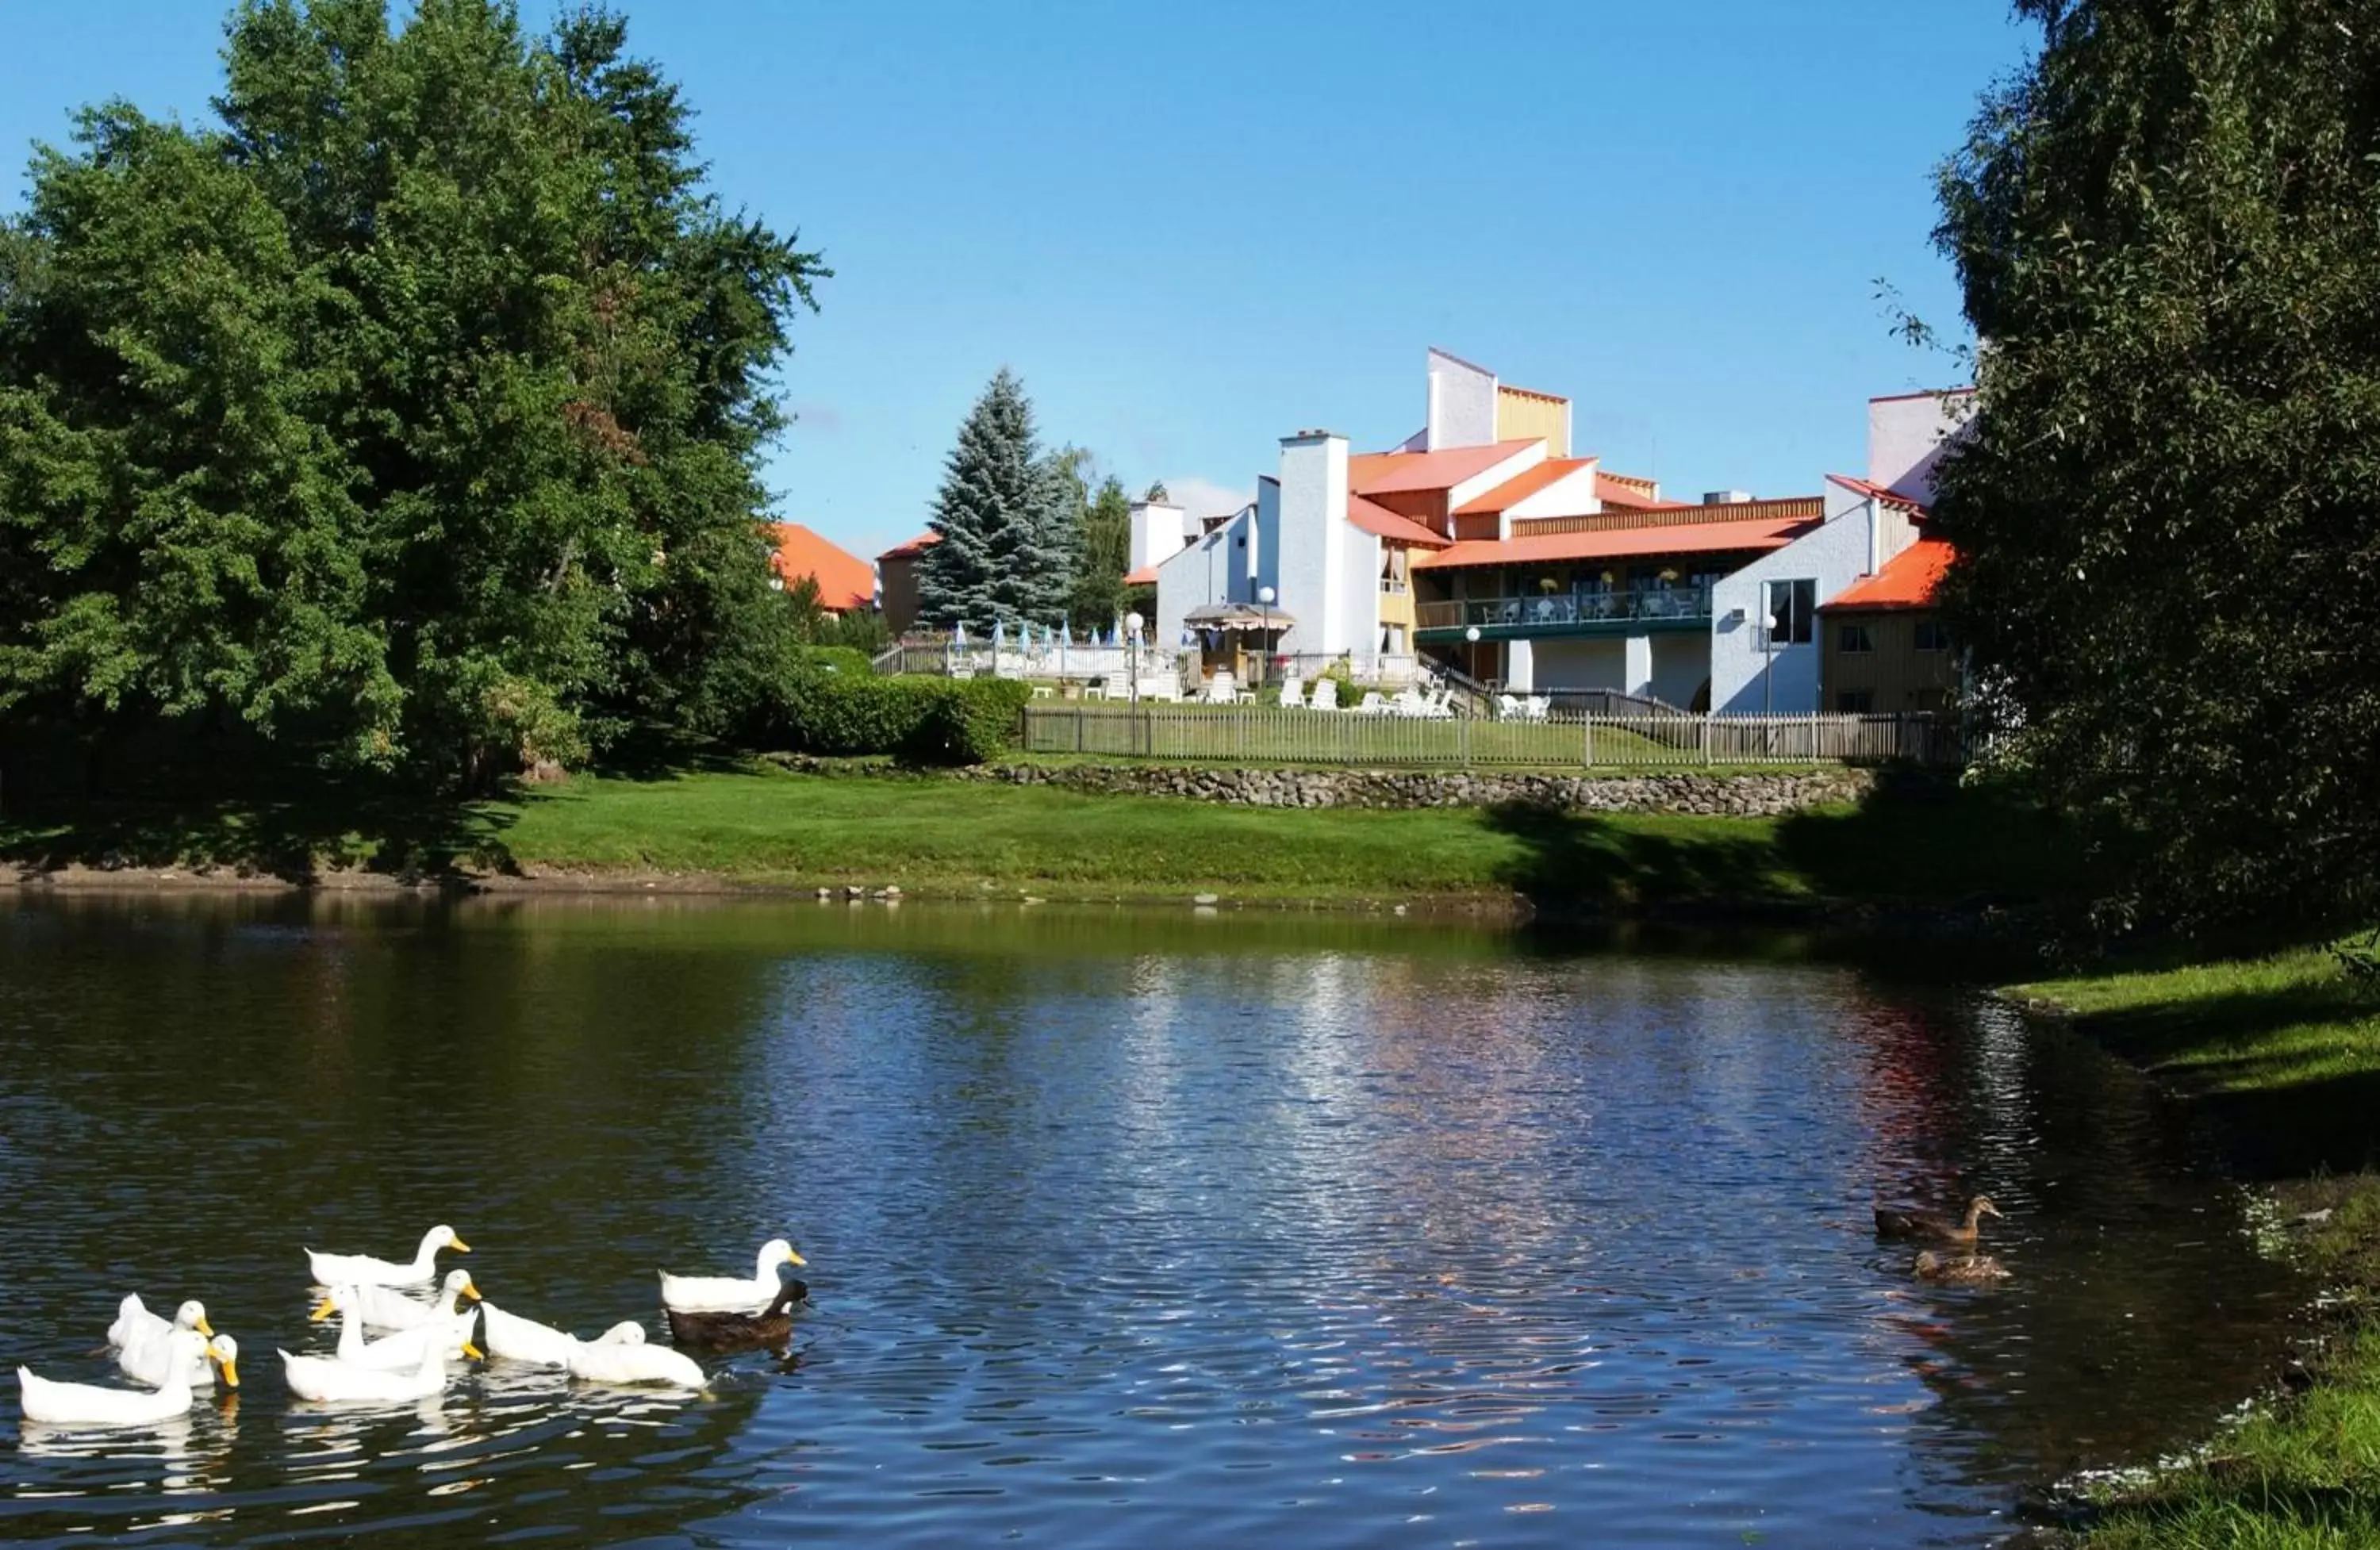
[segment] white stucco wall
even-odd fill
[[[1973,404],[1971,389],[1953,392],[1877,398],[1869,403],[1869,480],[1925,505],[1931,502],[1934,470],[1946,445]]]
[[[1496,440],[1497,378],[1491,373],[1432,348],[1427,352],[1427,409],[1424,438],[1426,450],[1490,444]]]
[[[1343,641],[1327,648],[1351,650],[1359,660],[1373,656],[1379,650],[1378,575],[1381,563],[1381,539],[1344,522],[1343,549],[1338,580],[1338,597],[1334,618],[1344,631]]]
[[[1778,646],[1772,654],[1763,652],[1767,581],[1807,578],[1815,581],[1815,604],[1822,605],[1867,571],[1873,539],[1874,501],[1863,501],[1800,539],[1723,578],[1715,588],[1710,653],[1713,710],[1729,714],[1804,714],[1818,709],[1820,638],[1815,624],[1807,644]],[[1743,617],[1730,622],[1730,614],[1740,610]]]
[[[1602,510],[1596,493],[1597,461],[1590,458],[1575,470],[1509,507],[1503,515],[1507,520],[1591,515]]]
[[[1257,582],[1256,575],[1260,550],[1257,510],[1245,511],[1160,563],[1158,574],[1158,602],[1148,639],[1158,646],[1172,647],[1179,644],[1186,613],[1208,603],[1253,600]]]
[[[1186,515],[1182,508],[1161,502],[1135,502],[1131,506],[1127,571],[1137,570],[1151,563],[1162,562],[1184,546]]]
[[[1710,638],[1703,633],[1681,633],[1651,635],[1651,663],[1650,692],[1653,696],[1681,708],[1688,708],[1710,674]]]
[[[1540,693],[1559,689],[1624,689],[1624,648],[1621,638],[1596,638],[1540,639],[1534,643],[1535,687]]]
[[[1297,620],[1283,640],[1282,649],[1293,652],[1334,653],[1353,648],[1342,596],[1351,527],[1346,521],[1348,443],[1343,437],[1319,432],[1282,438],[1278,491],[1278,606]]]

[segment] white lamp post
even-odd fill
[[[1128,702],[1137,704],[1137,664],[1140,638],[1145,622],[1142,615],[1135,611],[1126,615],[1125,623],[1128,643]]]
[[[1467,627],[1464,632],[1464,638],[1467,644],[1475,648],[1481,639],[1481,632],[1478,626],[1475,624]],[[1467,665],[1469,670],[1473,672],[1475,677],[1484,682],[1484,676],[1475,674],[1477,663],[1475,652]]]
[[[1269,668],[1272,647],[1269,612],[1279,595],[1272,586],[1263,586],[1258,590],[1257,596],[1265,618],[1265,625],[1259,666],[1259,687],[1269,681]]]

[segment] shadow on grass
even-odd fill
[[[413,880],[459,878],[467,871],[516,871],[503,835],[512,821],[510,815],[458,802],[332,787],[300,797],[238,799],[215,797],[128,799],[48,804],[9,812],[0,822],[0,864],[36,873],[79,866],[103,870],[164,867],[270,877],[296,884],[314,883],[327,868],[353,868]]]
[[[1994,793],[1965,790],[1942,778],[1918,773],[1887,775],[1858,806],[1803,811],[1766,821],[1744,821],[1737,833],[1705,822],[1666,832],[1584,813],[1513,805],[1489,810],[1489,827],[1522,841],[1526,854],[1503,880],[1540,902],[1612,906],[1682,903],[1758,912],[1791,903],[1908,904],[1925,907],[2065,905],[2089,897],[2096,880],[2077,844],[2036,807]]]

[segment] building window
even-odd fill
[[[1838,714],[1867,714],[1873,712],[1874,699],[1874,691],[1863,689],[1839,691],[1836,699]]]
[[[1929,618],[1917,620],[1914,626],[1914,643],[1916,650],[1922,652],[1943,652],[1949,648],[1947,630],[1938,621]]]
[[[1772,580],[1766,584],[1769,648],[1808,644],[1812,642],[1815,604],[1815,579]]]
[[[1839,628],[1839,650],[1844,654],[1872,654],[1875,648],[1868,626],[1863,624],[1843,624]]]

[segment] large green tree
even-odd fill
[[[784,615],[766,589],[758,456],[781,422],[771,383],[820,267],[817,257],[707,193],[678,90],[628,53],[619,18],[581,10],[533,39],[497,0],[419,0],[397,28],[384,0],[247,0],[227,22],[218,123],[183,127],[114,102],[81,115],[73,148],[36,155],[28,210],[0,232],[0,716],[64,718],[90,730],[155,718],[232,718],[287,745],[334,760],[482,779],[525,759],[571,755],[635,720],[699,722],[771,652]]]
[[[928,527],[941,539],[925,551],[919,566],[919,617],[939,625],[1055,624],[1063,613],[1072,582],[1078,527],[1073,509],[1082,503],[1080,466],[1083,455],[1071,447],[1045,455],[1037,437],[1031,403],[1015,375],[1003,367],[991,380],[960,428]]]
[[[1078,628],[1106,628],[1126,612],[1128,589],[1123,580],[1129,569],[1131,503],[1122,480],[1110,474],[1087,503],[1082,520],[1082,535],[1067,615]]]
[[[2018,745],[2057,799],[2123,833],[2146,857],[2136,904],[2183,918],[2339,919],[2380,909],[2380,7],[2347,0],[2021,0],[2044,36],[2034,65],[1985,102],[1964,151],[1944,170],[1939,241],[1957,265],[1979,351],[1979,415],[1941,471],[1937,518],[1961,551],[1949,599],[1982,678],[2022,729]]]

